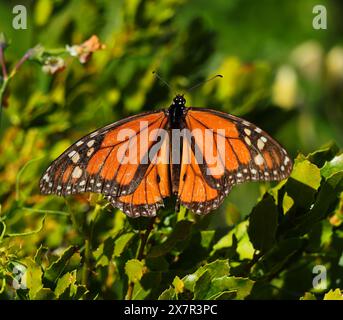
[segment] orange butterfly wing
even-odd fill
[[[278,143],[262,130],[249,122],[231,115],[211,109],[189,108],[186,117],[186,126],[192,134],[192,140],[185,139],[183,145],[185,157],[191,157],[182,160],[178,196],[180,202],[193,211],[200,214],[205,214],[218,207],[234,185],[246,181],[269,180],[281,180],[289,176],[292,169],[292,162],[286,152]]]
[[[109,197],[112,203],[122,208],[124,203],[127,215],[135,215],[134,205],[139,207],[141,211],[147,210],[151,213],[161,205],[161,199],[169,195],[169,175],[167,175],[168,165],[157,164],[153,166],[152,161],[161,155],[161,149],[165,153],[164,143],[167,139],[163,136],[163,141],[157,144],[158,137],[166,126],[168,119],[163,111],[142,114],[124,119],[96,131],[82,138],[65,151],[59,158],[54,161],[46,171],[40,181],[40,189],[43,194],[67,195],[84,192],[92,192],[101,193]],[[154,210],[150,209],[154,206]]]
[[[151,162],[143,177],[139,182],[137,181],[138,186],[132,194],[124,195],[119,197],[109,196],[108,199],[112,204],[113,206],[117,207],[130,217],[149,216],[155,216],[158,209],[164,206],[163,199],[171,195],[170,186],[169,161],[169,135],[167,134],[162,137],[161,145]]]

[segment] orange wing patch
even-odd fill
[[[183,147],[182,160],[180,174],[180,182],[178,192],[178,200],[186,207],[199,214],[205,214],[212,210],[222,201],[223,196],[219,191],[210,187],[203,176],[190,145],[188,140],[184,138]]]

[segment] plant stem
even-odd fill
[[[156,219],[156,217],[152,217],[150,223],[144,233],[141,233],[140,236],[141,236],[140,245],[136,255],[136,259],[140,261],[144,259],[145,255],[144,252],[148,239],[149,236],[153,228],[154,223]],[[129,282],[127,292],[125,298],[127,300],[132,300],[132,296],[134,288],[134,282]]]
[[[91,267],[92,251],[91,253],[92,247],[91,243],[93,237],[95,221],[101,209],[100,205],[96,204],[89,223],[89,227],[88,231],[86,231],[85,243],[84,260],[84,265],[83,265],[81,281],[83,285],[87,287],[89,278],[90,271],[92,266]]]
[[[82,271],[82,275],[81,282],[83,285],[87,287],[90,268],[90,254],[91,250],[90,241],[88,238],[85,241],[85,248],[84,257],[85,259]]]
[[[2,70],[2,73],[4,81],[7,79],[8,75],[7,76],[7,72],[4,56],[3,48],[0,44],[0,62]]]
[[[32,53],[32,49],[29,49],[24,55],[16,64],[10,74],[10,78],[14,76],[17,72],[23,63],[29,59],[31,57]]]

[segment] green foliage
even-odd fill
[[[335,30],[339,30],[341,19],[331,15],[329,29],[322,32],[313,30],[311,23],[314,0],[272,5],[269,0],[247,5],[244,1],[200,1],[175,0],[149,1],[76,0],[70,1],[39,0],[30,5],[28,12],[32,13],[27,30],[13,30],[11,21],[12,6],[0,1],[0,44],[3,50],[9,77],[0,76],[0,103],[2,107],[0,141],[0,299],[158,299],[342,299],[343,267],[343,208],[342,101],[342,48]],[[86,133],[131,114],[168,106],[172,93],[153,77],[152,70],[157,70],[175,89],[183,89],[219,73],[225,76],[186,94],[187,104],[218,109],[235,114],[255,123],[277,138],[296,160],[291,177],[279,183],[248,183],[234,188],[219,210],[204,217],[194,215],[185,209],[175,213],[171,202],[159,214],[153,225],[148,218],[131,219],[112,207],[99,195],[83,195],[64,198],[39,195],[38,181],[45,168],[72,143]],[[327,269],[326,289],[313,288],[314,268],[319,264]],[[80,45],[95,34],[102,40],[94,52],[83,51]],[[334,1],[327,1],[328,12],[334,9]],[[23,65],[15,65],[23,57]]]

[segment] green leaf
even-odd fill
[[[290,261],[291,257],[295,255],[298,251],[304,244],[304,240],[299,238],[291,238],[293,239],[288,239],[274,245],[272,249],[268,252],[254,265],[250,274],[251,278],[255,280],[264,278],[270,275],[278,272],[282,269],[284,265]]]
[[[41,288],[35,295],[32,299],[35,300],[52,300],[56,298],[56,297],[53,291],[49,288]]]
[[[343,292],[339,289],[338,288],[334,290],[331,290],[327,293],[325,295],[323,300],[343,300]]]
[[[156,296],[160,293],[159,288],[159,287],[161,280],[161,272],[156,271],[158,272],[145,272],[142,277],[140,281],[135,284],[133,294],[133,299],[136,300],[141,300]]]
[[[75,284],[76,280],[76,275],[75,273],[71,273],[67,272],[69,273],[65,273],[62,277],[58,279],[56,287],[54,293],[55,291],[56,296],[59,297],[72,285]]]
[[[262,201],[259,202],[253,209],[251,215],[250,213],[249,222],[248,233],[251,241],[255,249],[259,250],[263,253],[270,249],[274,245],[275,241],[275,237],[278,223],[278,213],[277,208],[271,195],[266,194]]]
[[[136,259],[132,259],[128,261],[127,261],[125,265],[125,271],[128,277],[130,282],[136,283],[136,282],[140,281],[143,275],[143,270],[144,266],[142,262]]]
[[[219,295],[225,292],[230,292],[230,297],[241,300],[248,296],[250,294],[254,281],[246,278],[234,277],[227,276],[215,277],[208,271],[206,271],[198,279],[194,288],[194,300],[205,299],[211,299],[209,300],[217,299]]]
[[[236,290],[232,290],[230,291],[225,291],[221,292],[216,295],[214,295],[208,299],[212,300],[232,300],[236,297],[237,293],[237,291]]]
[[[321,170],[321,174],[327,179],[331,177],[335,174],[339,172],[343,172],[343,154],[342,154],[333,158],[330,162],[326,162],[322,169]]]
[[[210,298],[215,296],[221,292],[236,292],[235,296],[234,298],[238,300],[242,300],[246,298],[250,293],[254,283],[255,282],[247,278],[227,276],[222,277],[213,279],[211,285],[207,294],[206,298]]]
[[[204,273],[208,272],[208,273],[211,277],[211,278],[224,276],[229,274],[230,269],[229,265],[228,260],[216,260],[212,262],[200,267],[197,271],[192,274],[190,274],[186,276],[182,279],[184,283],[186,289],[187,289],[193,292],[195,291],[195,286],[198,280]]]
[[[320,185],[321,179],[320,171],[318,167],[311,163],[307,160],[303,160],[298,157],[295,161],[294,168],[290,177],[285,185],[286,193],[291,197],[298,207],[305,208],[309,208],[315,199],[315,195]]]
[[[195,282],[194,291],[194,299],[197,300],[204,300],[206,297],[209,291],[211,285],[211,281],[213,277],[209,271],[207,270],[204,272],[203,272]]]
[[[176,298],[176,294],[174,288],[171,287],[163,291],[159,297],[158,296],[158,300],[177,300]]]
[[[338,153],[339,149],[337,145],[332,142],[325,146],[324,146],[317,150],[311,153],[306,157],[309,161],[313,163],[319,167],[322,167],[326,161],[329,161]]]
[[[299,156],[295,161],[294,169],[293,170],[291,176],[293,179],[298,181],[310,187],[315,190],[319,189],[321,179],[320,175],[320,171],[318,167],[310,162],[311,161],[301,159]]]
[[[127,233],[122,235],[117,239],[115,240],[114,249],[114,257],[118,257],[123,253],[130,243],[134,237],[135,235],[135,233],[131,232],[132,233]]]
[[[314,294],[309,292],[305,292],[305,294],[299,299],[302,300],[316,300],[316,298]]]
[[[34,257],[34,261],[39,265],[41,265],[43,263],[43,259],[46,254],[47,253],[49,249],[48,248],[43,246],[44,245],[40,245]]]
[[[37,293],[42,289],[43,289],[42,278],[43,273],[41,267],[35,263],[32,259],[28,258],[24,260],[27,267],[26,274],[25,272],[26,278],[26,286],[29,290],[29,295],[30,299],[34,299]]]
[[[183,292],[184,290],[184,282],[177,276],[176,276],[173,281],[172,284],[174,286],[176,294],[177,293],[178,294]]]
[[[247,220],[240,223],[226,235],[220,239],[217,243],[213,245],[213,250],[211,254],[211,255],[216,251],[226,248],[228,248],[234,245],[234,236],[238,241],[242,239],[246,233],[247,231],[249,222]]]
[[[212,242],[215,235],[215,230],[204,230],[206,231],[201,231],[201,246],[207,249],[209,248]]]
[[[77,285],[76,280],[77,282],[77,277],[76,270],[74,271],[65,273],[62,277],[58,279],[56,287],[54,291],[55,294],[58,299],[64,299],[62,300],[71,299],[78,299],[82,298],[87,291],[86,287],[82,285]]]
[[[182,220],[178,222],[177,222],[174,229],[166,241],[161,244],[156,246],[152,248],[148,255],[148,257],[156,257],[164,255],[169,252],[175,247],[176,243],[184,241],[189,237],[193,223],[193,222],[186,220]]]
[[[50,282],[55,282],[61,275],[66,269],[69,262],[74,254],[76,250],[76,248],[72,246],[71,246],[64,250],[63,252],[59,258],[50,265],[47,269],[44,274],[44,278]]]

